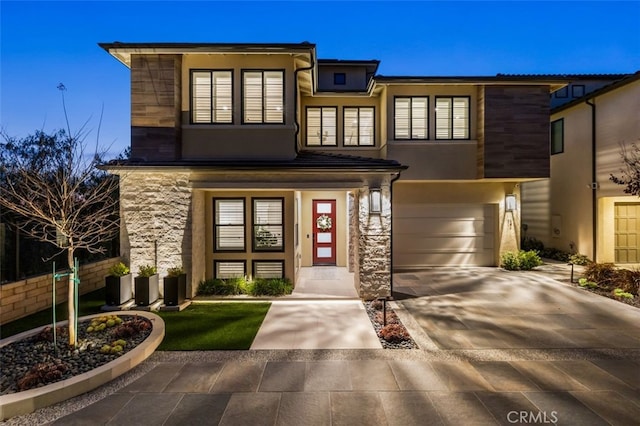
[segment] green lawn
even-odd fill
[[[50,308],[0,326],[0,338],[5,338],[28,330],[47,325],[52,324],[52,310]],[[100,307],[105,304],[105,289],[104,288],[79,296],[79,316],[84,316],[101,312]],[[66,300],[62,303],[56,305],[56,321],[62,321],[68,319],[67,303]]]
[[[233,302],[194,304],[181,312],[165,311],[155,313],[162,317],[165,323],[165,337],[158,350],[238,350],[249,349],[271,303]],[[5,338],[29,330],[51,324],[52,318],[51,308],[0,326],[0,338]],[[104,288],[79,297],[79,316],[83,316],[103,312],[99,309],[105,304],[105,292]],[[67,320],[67,302],[56,305],[56,321]],[[132,314],[136,311],[122,311],[122,313]]]
[[[162,311],[157,313],[165,321],[165,337],[158,350],[174,351],[183,350],[244,350],[249,349],[270,306],[270,303],[231,302],[227,303],[210,303],[202,304],[194,303],[181,312]]]

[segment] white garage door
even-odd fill
[[[454,265],[483,266],[495,266],[495,228],[497,205],[491,204],[404,204],[393,206],[393,256],[394,268],[417,268],[427,266]]]

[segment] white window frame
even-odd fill
[[[233,70],[227,70],[192,69],[190,74],[191,82],[190,88],[191,114],[191,124],[233,124]],[[224,82],[228,80],[228,85]]]
[[[398,96],[394,98],[394,139],[399,140],[429,140],[429,96]],[[402,107],[399,102],[407,102],[406,110],[406,114],[399,113]],[[420,114],[420,109],[416,102],[420,101],[424,102],[424,110]],[[400,132],[399,130],[405,128],[406,132]]]
[[[338,118],[337,107],[315,106],[308,106],[306,109],[306,146],[337,146],[337,122]],[[310,127],[310,123],[313,121],[309,118],[311,113],[318,113],[318,117],[315,119],[319,122],[319,126]],[[333,125],[331,125],[331,118],[333,121]]]
[[[343,146],[347,147],[366,146],[375,146],[375,107],[371,106],[357,106],[353,107],[343,107]],[[366,111],[371,111],[371,124],[369,125],[363,122],[362,114]],[[355,112],[355,116],[347,116]],[[367,138],[369,142],[365,142],[366,138]],[[355,138],[355,144],[353,142]]]
[[[243,119],[242,124],[285,124],[284,114],[285,74],[284,70],[242,70],[242,75]],[[275,83],[273,79],[280,79],[279,83]]]
[[[466,140],[470,139],[470,117],[471,103],[470,96],[436,96],[435,101],[435,137],[439,140]],[[448,105],[445,105],[446,101],[448,101]]]
[[[214,252],[246,252],[246,202],[244,198],[213,198],[213,213],[214,235]],[[231,219],[221,220],[220,215],[220,210],[219,206],[224,203],[232,203],[237,204],[241,203],[242,209],[241,222],[238,222]],[[234,228],[242,230],[242,245],[228,246],[221,244],[220,237],[225,235],[227,228]]]

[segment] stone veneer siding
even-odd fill
[[[483,159],[483,164],[479,167],[480,177],[489,178],[544,178],[550,176],[549,139],[549,86],[483,86],[479,92],[479,102],[484,101],[483,106],[479,106],[479,116],[478,125],[483,127],[478,135],[479,159]]]
[[[181,74],[182,60],[180,55],[134,55],[131,60],[131,134],[132,158],[161,161],[176,160],[182,158],[181,133]]]
[[[162,296],[162,277],[166,276],[167,269],[181,264],[187,273],[188,288],[191,278],[192,256],[192,192],[189,180],[190,173],[172,171],[164,172],[155,172],[135,171],[121,177],[120,193],[121,215],[123,219],[121,253],[129,263],[132,272],[135,277],[141,265],[156,265],[160,278],[160,292]]]
[[[24,280],[0,285],[0,324],[5,324],[51,307],[52,303],[52,273],[28,278]],[[121,260],[118,258],[109,258],[101,261],[80,266],[80,279],[79,294],[82,295],[104,287],[105,282],[104,278],[108,275],[108,269]],[[64,278],[56,283],[56,303],[67,303],[68,280]],[[59,318],[62,320],[67,318]]]
[[[358,253],[359,265],[356,274],[360,297],[366,300],[370,300],[380,297],[391,296],[391,211],[389,179],[387,177],[381,186],[382,206],[381,213],[370,215],[369,210],[369,188],[365,188],[359,191],[359,201],[358,205],[359,219],[359,236]]]

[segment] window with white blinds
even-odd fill
[[[428,97],[395,97],[395,139],[428,139]]]
[[[436,106],[435,111],[436,123],[436,139],[469,139],[469,119],[470,115],[469,108],[470,102],[468,97],[436,97]]]
[[[337,123],[337,107],[308,107],[306,111],[307,137],[306,141],[308,146],[333,146],[337,145],[336,135]]]
[[[243,122],[249,124],[272,123],[284,123],[284,71],[243,71]]]
[[[245,251],[245,199],[214,199],[214,207],[215,249],[218,251]]]
[[[284,248],[284,242],[283,238],[284,232],[284,219],[283,215],[284,205],[284,200],[280,198],[268,199],[253,199],[253,213],[252,217],[253,223],[253,248],[257,251],[282,251]]]
[[[374,107],[345,107],[343,111],[344,115],[343,128],[344,126],[343,142],[344,146],[374,146]]]
[[[244,261],[214,261],[214,278],[221,279],[233,278],[244,277],[246,274],[246,265]]]
[[[254,278],[284,278],[284,261],[253,261],[253,274]]]
[[[191,72],[191,82],[192,80],[191,93],[192,99],[191,106],[192,110],[191,115],[191,119],[193,123],[233,123],[232,92],[232,71],[225,71],[200,70]]]

